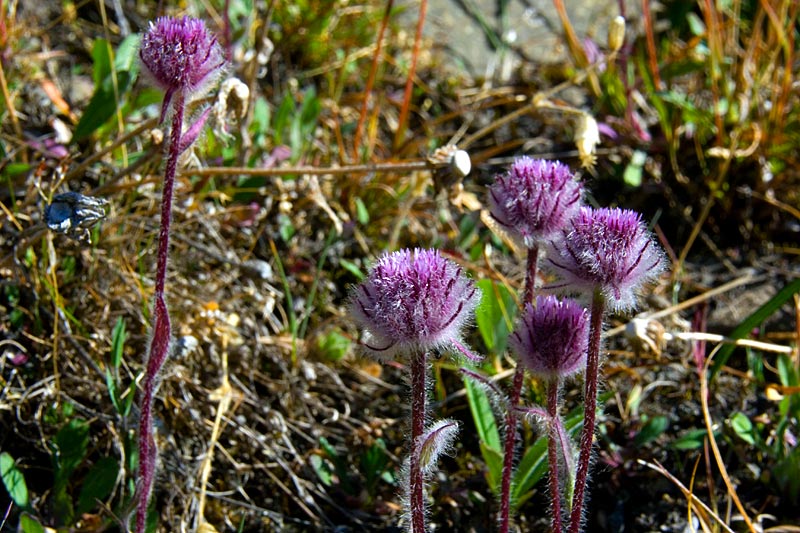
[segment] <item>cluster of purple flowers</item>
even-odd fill
[[[500,531],[508,531],[509,491],[514,446],[515,416],[525,369],[549,383],[548,406],[554,531],[561,531],[561,497],[558,478],[559,437],[558,390],[564,378],[586,371],[586,418],[569,529],[575,533],[581,528],[581,511],[593,437],[602,316],[606,309],[625,311],[632,309],[644,284],[656,278],[663,269],[663,257],[638,212],[620,209],[596,209],[582,205],[583,187],[566,165],[523,157],[514,162],[507,173],[497,177],[488,194],[491,217],[529,251],[523,312],[509,343],[519,362],[507,414],[507,445],[501,492]],[[461,340],[461,332],[479,301],[480,292],[459,266],[431,250],[405,250],[381,256],[367,278],[352,294],[351,314],[364,332],[363,344],[370,353],[382,357],[409,356],[412,375],[412,439],[407,507],[412,532],[425,531],[422,470],[420,464],[421,443],[436,440],[433,432],[424,433],[425,409],[425,355],[446,348],[469,355]],[[533,298],[540,249],[547,251],[546,265],[562,280],[550,287],[590,297],[591,313],[575,300],[550,296]],[[572,452],[561,449],[564,457]]]

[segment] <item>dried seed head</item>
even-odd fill
[[[656,278],[665,268],[662,253],[652,238],[638,213],[630,210],[582,207],[578,214],[563,231],[563,239],[554,243],[546,261],[564,278],[568,285],[591,292],[597,290],[601,291],[612,309],[619,311],[631,310],[636,304],[636,293],[645,284]]]
[[[572,299],[560,300],[553,296],[540,297],[536,301],[536,307],[527,304],[523,315],[509,339],[509,345],[517,355],[521,364],[535,375],[550,380],[562,379],[584,369],[588,343],[588,314],[585,309]]]
[[[169,17],[159,17],[149,28],[142,39],[139,55],[143,65],[155,84],[165,91],[165,110],[173,95],[179,92],[187,96],[202,93],[221,76],[225,64],[224,53],[213,34],[208,30],[202,20],[186,17],[178,19]]]
[[[390,357],[402,352],[413,353],[443,348],[454,348],[467,354],[461,343],[461,329],[469,320],[480,299],[480,291],[457,264],[444,258],[436,250],[417,249],[400,251],[384,255],[371,270],[367,280],[354,291],[351,300],[351,312],[357,324],[364,329],[364,346],[376,356]]]
[[[495,182],[489,189],[489,203],[491,216],[511,234],[522,241],[527,247],[531,248],[555,236],[559,231],[577,212],[580,206],[582,194],[582,185],[575,178],[567,166],[561,163],[523,157],[512,164],[507,174],[497,176]]]

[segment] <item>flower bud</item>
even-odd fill
[[[617,16],[610,21],[608,31],[608,47],[611,52],[618,52],[624,43],[626,27],[626,22],[624,17],[620,16]]]

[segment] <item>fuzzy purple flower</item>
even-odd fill
[[[471,358],[470,352],[461,344],[461,329],[469,320],[480,299],[480,291],[457,264],[444,258],[436,250],[417,249],[399,251],[384,255],[371,270],[367,280],[354,291],[351,302],[352,314],[357,324],[364,329],[364,345],[376,356],[391,357],[399,353],[416,353],[443,348],[453,348]]]
[[[551,380],[559,380],[582,370],[585,365],[588,342],[588,312],[574,300],[568,299],[560,300],[553,296],[538,296],[536,302],[536,308],[527,303],[524,314],[509,339],[509,345],[517,355],[522,365],[535,375]]]
[[[498,175],[495,182],[489,189],[489,204],[492,217],[515,237],[521,240],[529,249],[555,236],[558,232],[572,217],[576,215],[581,203],[582,187],[567,166],[561,163],[523,157],[516,160],[505,175]]]
[[[177,93],[183,93],[184,97],[203,92],[218,79],[222,73],[225,62],[224,53],[215,36],[207,29],[203,20],[187,17],[180,18],[160,17],[151,26],[142,38],[139,55],[145,69],[156,85],[166,92],[162,112],[162,120],[165,115],[173,96]]]
[[[657,278],[664,268],[663,256],[646,227],[639,213],[631,210],[583,207],[578,214],[563,231],[563,239],[555,243],[547,261],[566,281],[565,285],[588,291],[600,290],[611,309],[618,311],[631,310],[636,304],[636,295],[643,285]]]

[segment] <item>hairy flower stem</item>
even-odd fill
[[[427,354],[424,350],[411,358],[412,431],[411,440],[411,451],[409,473],[409,501],[411,520],[411,533],[425,533],[426,529],[424,491],[424,479],[421,462],[424,429],[426,420],[427,382]]]
[[[516,438],[517,415],[515,409],[519,403],[524,377],[524,368],[518,363],[513,380],[508,412],[506,416],[506,430],[504,448],[504,460],[501,483],[501,496],[499,520],[499,533],[508,533],[509,525],[511,481],[513,468],[514,449]],[[525,304],[533,302],[534,291],[538,265],[538,245],[528,249],[525,284],[522,308],[525,309]]]
[[[570,520],[569,533],[577,533],[581,532],[582,515],[587,479],[591,461],[595,424],[600,350],[603,316],[605,309],[605,299],[600,290],[595,290],[592,301],[589,340],[585,378],[584,417],[584,423],[580,443],[580,453],[577,468]]]
[[[550,481],[550,489],[552,501],[552,533],[561,533],[562,529],[561,518],[561,497],[559,485],[559,475],[558,452],[560,439],[558,429],[558,406],[559,388],[560,384],[558,379],[549,380],[547,387],[547,410],[549,417],[548,430],[548,456]]]
[[[146,529],[147,506],[152,492],[157,452],[153,434],[152,404],[160,371],[168,355],[171,335],[171,327],[168,309],[164,297],[168,259],[172,201],[175,177],[180,150],[184,111],[184,98],[182,93],[178,93],[174,105],[168,157],[166,164],[162,200],[154,304],[154,322],[153,331],[144,379],[144,389],[142,394],[139,430],[139,466],[136,521],[136,533],[143,533]]]

